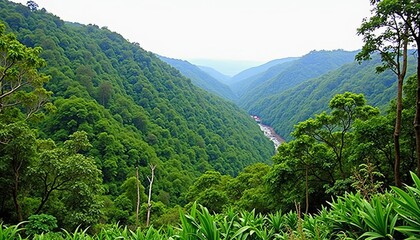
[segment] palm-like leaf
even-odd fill
[[[420,239],[420,180],[418,176],[411,172],[411,176],[414,182],[414,187],[408,186],[406,187],[407,191],[401,189],[396,187],[391,187],[397,196],[394,201],[396,202],[395,210],[405,221],[407,225],[400,226],[396,227],[396,230],[405,234],[409,236],[414,239]]]
[[[365,239],[371,240],[379,238],[383,239],[386,238],[393,239],[394,232],[395,228],[395,224],[397,220],[397,215],[393,213],[393,204],[389,203],[385,205],[381,202],[380,196],[377,196],[372,199],[372,204],[367,201],[368,200],[363,200],[362,207],[359,212],[367,226],[369,227],[369,231],[367,231],[360,237],[368,237]]]

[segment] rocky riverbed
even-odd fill
[[[269,138],[274,144],[276,150],[281,143],[285,142],[285,141],[282,137],[278,135],[272,127],[265,125],[261,123],[261,119],[257,116],[251,116],[258,124],[261,130],[262,131],[263,131],[265,136]]]

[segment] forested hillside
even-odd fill
[[[10,173],[12,166],[7,165],[8,154],[7,145],[0,145],[2,164],[0,170],[1,201],[0,212],[4,220],[18,220],[12,199],[23,202],[24,209],[20,212],[24,218],[33,212],[33,208],[42,199],[41,208],[54,215],[66,226],[77,226],[77,224],[97,222],[100,208],[111,221],[126,221],[133,212],[133,206],[127,188],[132,183],[136,168],[139,167],[141,185],[146,186],[150,175],[150,164],[157,166],[152,198],[156,202],[161,201],[161,208],[185,203],[187,190],[197,177],[209,169],[234,176],[246,166],[258,162],[269,162],[274,150],[271,142],[264,136],[255,123],[245,112],[229,102],[207,93],[194,85],[176,69],[161,61],[153,53],[145,51],[136,43],[130,43],[120,35],[103,27],[64,22],[44,9],[40,10],[1,0],[0,5],[0,20],[5,24],[7,33],[15,34],[18,40],[27,47],[41,47],[40,57],[45,59],[46,66],[39,69],[41,73],[48,75],[51,79],[44,87],[53,94],[50,100],[54,105],[43,118],[25,120],[17,115],[12,108],[0,112],[2,125],[9,135],[18,134],[9,124],[29,126],[26,130],[31,137],[30,147],[34,161],[38,159],[39,149],[53,150],[56,146],[69,155],[69,162],[76,153],[92,159],[100,172],[101,183],[94,191],[79,198],[80,202],[85,196],[101,198],[101,201],[87,200],[84,212],[80,217],[77,209],[66,208],[70,193],[65,191],[54,191],[44,196],[55,201],[43,201],[41,185],[31,186],[30,182],[22,181],[18,189],[9,187],[14,181]],[[31,179],[34,167],[29,159],[19,176],[23,179]],[[68,148],[69,142],[89,142],[75,152]],[[51,142],[41,147],[36,145],[45,140]],[[60,156],[54,151],[53,156]],[[52,163],[51,168],[57,167]]]
[[[384,111],[387,110],[389,101],[395,98],[396,88],[396,77],[390,70],[379,74],[375,70],[380,61],[377,55],[376,58],[360,64],[356,62],[350,63],[343,66],[336,70],[332,71],[317,78],[310,79],[288,90],[261,100],[257,100],[249,110],[251,113],[259,115],[268,124],[274,127],[280,135],[289,140],[294,125],[317,113],[319,113],[327,109],[328,105],[328,100],[338,93],[342,93],[347,91],[364,94],[369,104],[378,107]],[[408,75],[415,73],[415,67],[412,63],[408,70]],[[414,62],[414,58],[412,54],[409,61]]]
[[[352,62],[357,52],[349,52],[341,50],[337,50],[333,51],[313,51],[294,61],[291,65],[286,68],[280,68],[280,71],[274,76],[268,79],[266,79],[257,86],[249,89],[242,95],[239,101],[239,105],[248,111],[256,106],[258,106],[260,101],[263,101],[273,95],[280,93],[305,81],[311,78],[317,77],[322,75],[341,66],[346,63]],[[285,64],[290,64],[286,62]]]
[[[262,72],[252,76],[233,83],[230,86],[233,92],[238,95],[238,104],[242,103],[241,102],[242,97],[250,92],[251,92],[258,87],[259,87],[274,77],[280,74],[294,64],[294,61],[287,61],[289,62],[284,62],[273,66]]]
[[[198,67],[186,61],[159,56],[160,59],[179,70],[183,75],[191,79],[192,83],[201,88],[207,91],[217,95],[221,97],[231,101],[235,101],[237,97],[227,85],[223,84],[221,80],[216,79],[202,70]]]

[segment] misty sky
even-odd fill
[[[284,57],[301,56],[312,50],[331,50],[336,49],[355,50],[362,47],[362,38],[356,35],[356,30],[360,25],[363,18],[369,16],[370,12],[369,0],[35,0],[39,6],[67,21],[98,25],[119,33],[132,42],[137,42],[145,49],[167,57],[190,60],[199,59],[241,60],[263,62]],[[13,0],[25,4],[27,0]]]

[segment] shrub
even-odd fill
[[[51,215],[45,214],[41,214],[39,215],[32,215],[27,219],[29,220],[26,226],[26,233],[29,235],[33,235],[38,234],[47,233],[51,231],[55,228],[57,228],[57,221],[55,217]]]

